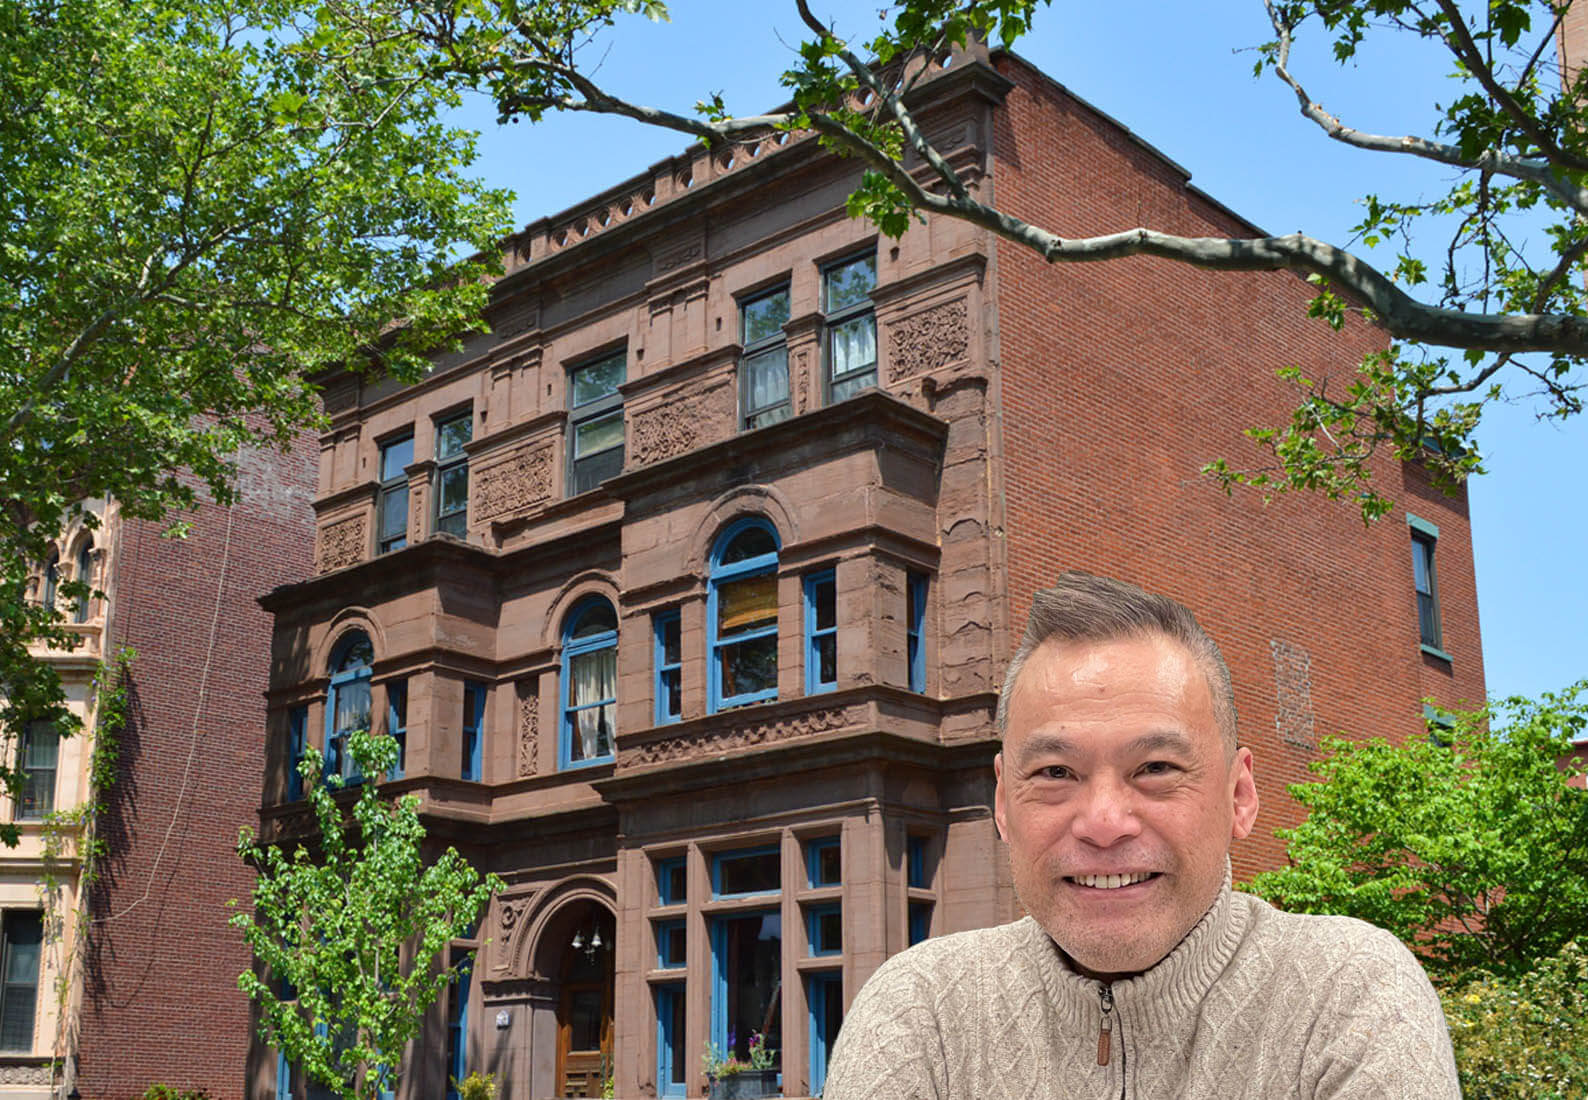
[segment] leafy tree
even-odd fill
[[[344,53],[316,31],[312,6],[287,0],[0,0],[0,277],[0,727],[13,734],[34,718],[73,728],[53,672],[27,655],[31,643],[72,644],[55,614],[23,600],[28,573],[87,498],[114,497],[127,517],[158,521],[208,495],[225,504],[235,499],[233,455],[246,444],[283,445],[320,415],[310,375],[333,364],[370,363],[409,379],[426,369],[426,352],[481,324],[486,260],[452,266],[458,254],[483,249],[493,260],[507,224],[506,197],[465,177],[475,138],[437,121],[458,96],[451,82],[408,69],[394,50],[377,41]],[[68,609],[87,589],[75,581],[61,586],[57,604]]]
[[[246,826],[239,837],[238,854],[259,870],[251,910],[234,913],[230,923],[241,931],[260,965],[239,975],[238,986],[260,1006],[259,1037],[345,1099],[371,1100],[396,1088],[404,1045],[418,1033],[426,1010],[456,977],[453,968],[440,966],[450,940],[466,934],[501,881],[492,875],[483,878],[451,847],[427,864],[418,796],[382,799],[374,781],[363,782],[346,820],[334,775],[321,784],[321,755],[310,747],[300,768],[317,828],[312,844],[261,845]],[[358,731],[349,735],[349,751],[364,776],[383,775],[397,760],[397,745],[389,738]]]
[[[623,13],[665,19],[666,7],[655,0],[462,0],[443,7],[403,0],[327,0],[326,19],[350,42],[380,34],[407,37],[419,65],[448,72],[493,94],[503,119],[536,119],[553,110],[610,113],[697,137],[711,146],[758,141],[774,130],[813,132],[828,148],[861,161],[866,172],[848,207],[895,237],[921,215],[964,218],[1054,263],[1102,261],[1140,253],[1221,270],[1295,270],[1317,285],[1312,313],[1338,328],[1353,312],[1380,322],[1395,343],[1363,360],[1343,382],[1282,372],[1297,388],[1298,407],[1288,423],[1251,429],[1269,464],[1247,471],[1216,460],[1208,469],[1228,486],[1248,482],[1271,494],[1308,488],[1360,502],[1365,519],[1382,515],[1391,504],[1372,484],[1372,457],[1382,449],[1425,463],[1447,488],[1482,468],[1472,437],[1488,401],[1531,392],[1547,416],[1579,413],[1588,328],[1583,303],[1588,223],[1588,75],[1562,81],[1555,63],[1555,31],[1572,0],[1499,0],[1463,7],[1454,0],[1263,0],[1273,37],[1258,50],[1257,74],[1272,74],[1326,137],[1365,150],[1424,159],[1452,170],[1449,192],[1430,201],[1368,195],[1355,239],[1345,248],[1300,233],[1243,239],[1187,238],[1148,226],[1087,227],[1033,224],[989,202],[937,151],[913,114],[910,94],[926,72],[925,61],[977,40],[1014,45],[1050,0],[900,0],[880,7],[875,34],[846,40],[804,0],[792,0],[806,33],[783,80],[792,102],[775,112],[736,116],[716,94],[683,111],[653,107],[617,95],[597,80],[602,36]],[[1369,35],[1409,35],[1449,58],[1452,83],[1427,92],[1438,120],[1428,134],[1376,134],[1337,117],[1311,96],[1291,63],[1293,44],[1310,32],[1327,35],[1338,63],[1350,66]],[[1413,238],[1418,227],[1446,241]]]
[[[1587,680],[1558,695],[1545,695],[1537,702],[1515,697],[1496,707],[1454,715],[1454,725],[1402,745],[1329,739],[1324,756],[1310,766],[1319,781],[1293,785],[1288,790],[1310,813],[1301,825],[1278,833],[1288,844],[1288,867],[1255,876],[1251,889],[1289,911],[1353,915],[1390,930],[1421,952],[1435,976],[1448,984],[1477,969],[1504,976],[1521,975],[1588,928],[1588,792],[1567,785],[1571,774],[1583,774],[1583,761],[1560,767],[1588,723]]]

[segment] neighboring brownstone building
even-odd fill
[[[238,502],[230,508],[201,504],[186,539],[163,538],[160,525],[124,517],[115,501],[89,503],[98,527],[73,523],[37,576],[31,599],[56,601],[59,582],[83,578],[102,594],[61,610],[80,642],[72,651],[39,651],[60,672],[70,707],[84,720],[84,734],[62,740],[48,726],[26,730],[20,748],[30,781],[21,805],[3,807],[22,827],[21,847],[0,852],[0,903],[4,908],[0,1005],[0,1097],[35,1100],[76,1093],[90,1100],[131,1100],[156,1082],[205,1091],[218,1100],[242,1095],[250,1040],[250,1005],[235,983],[252,958],[240,936],[227,925],[229,900],[250,895],[253,878],[234,851],[239,827],[257,821],[265,706],[259,687],[268,674],[269,617],[257,606],[257,593],[312,569],[314,452],[311,437],[290,454],[254,450],[239,455]],[[109,845],[93,884],[81,889],[75,825],[55,824],[68,838],[59,855],[46,862],[43,844],[52,811],[75,810],[88,795],[90,753],[103,733],[93,682],[99,663],[130,647],[128,722],[115,738],[119,759],[115,782],[100,794],[99,836]]]
[[[1377,476],[1412,509],[1365,530],[1353,507],[1222,494],[1197,474],[1212,455],[1246,456],[1240,428],[1281,420],[1295,399],[1273,368],[1344,374],[1381,337],[1357,325],[1338,335],[1305,317],[1310,288],[1290,274],[1213,274],[1153,259],[1055,267],[964,223],[935,219],[893,243],[843,211],[860,169],[792,138],[710,155],[696,148],[517,236],[482,335],[415,386],[328,378],[320,470],[316,574],[262,600],[275,619],[263,828],[268,835],[296,805],[289,774],[304,743],[326,744],[337,768],[341,732],[368,721],[403,738],[405,776],[389,786],[420,795],[433,833],[509,884],[454,956],[471,969],[410,1057],[399,1099],[442,1096],[449,1073],[494,1071],[507,1098],[594,1095],[609,1072],[618,1096],[701,1095],[701,1052],[768,1035],[788,1097],[818,1092],[842,1010],[877,964],[921,937],[1013,919],[1019,911],[991,815],[995,693],[1033,590],[1072,566],[1119,576],[1184,599],[1226,648],[1264,805],[1257,834],[1233,855],[1238,879],[1281,858],[1272,830],[1297,818],[1285,794],[1331,731],[1421,736],[1423,697],[1448,706],[1484,698],[1466,503],[1431,492],[1419,470],[1380,463]],[[1076,236],[1149,223],[1181,234],[1252,234],[1252,226],[1191,186],[1184,170],[1011,54],[959,55],[920,91],[927,129],[980,190],[1014,213]],[[255,1051],[253,1096],[303,1091],[269,1052]]]

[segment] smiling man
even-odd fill
[[[1228,845],[1251,832],[1258,808],[1250,749],[1238,745],[1233,690],[1220,650],[1183,605],[1118,581],[1069,572],[1034,599],[1026,636],[1011,662],[997,710],[1003,747],[996,760],[996,824],[1009,849],[1015,888],[1030,916],[1014,924],[930,940],[888,961],[861,990],[842,1028],[824,1094],[829,1100],[1058,1098],[1443,1098],[1461,1095],[1441,1006],[1414,956],[1390,934],[1350,918],[1290,915],[1229,887]]]

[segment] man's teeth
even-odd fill
[[[1101,889],[1116,889],[1128,885],[1144,881],[1153,876],[1150,872],[1127,874],[1089,875],[1074,876],[1073,881],[1080,885]]]

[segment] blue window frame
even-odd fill
[[[373,649],[367,635],[360,631],[353,631],[343,637],[334,650],[330,666],[331,677],[326,708],[325,780],[338,777],[345,786],[362,782],[363,776],[347,751],[347,737],[353,730],[370,730],[371,702],[370,678],[373,661]]]
[[[824,1089],[829,1059],[842,1022],[844,1009],[841,971],[811,973],[807,978],[809,1021],[810,1090],[812,1095],[820,1095]]]
[[[679,983],[656,986],[655,990],[658,1031],[658,1055],[657,1078],[659,1095],[665,1097],[682,1097],[686,1096],[685,1009],[685,986]]]
[[[659,725],[677,722],[681,717],[681,621],[679,610],[675,609],[656,613],[653,617],[655,683],[654,688],[654,722]]]
[[[408,522],[409,485],[406,469],[414,460],[414,436],[410,433],[380,445],[380,479],[377,527],[377,554],[385,554],[405,547]]]
[[[465,411],[436,424],[434,510],[434,531],[464,538],[467,534],[468,470],[466,448],[472,437],[472,411]]]
[[[454,959],[458,975],[450,988],[447,1013],[447,1100],[459,1100],[459,1093],[455,1085],[467,1076],[468,1007],[474,958],[474,950],[461,950],[454,948]]]
[[[806,841],[805,854],[808,884],[812,887],[836,886],[841,884],[841,850],[839,838],[835,836]]]
[[[776,845],[718,853],[713,857],[712,866],[713,897],[730,898],[776,893],[781,889],[780,853]]]
[[[929,938],[933,903],[926,901],[911,901],[908,908],[908,927],[909,945],[913,946]]]
[[[299,770],[304,754],[306,739],[307,717],[307,706],[300,706],[292,709],[288,716],[288,751],[286,788],[288,801],[299,801],[304,795],[303,780]]]
[[[719,538],[712,554],[707,603],[709,663],[708,710],[713,711],[777,698],[778,595],[777,570],[780,545],[775,531],[765,519],[745,518],[730,525]]]
[[[781,1070],[782,1034],[781,990],[782,946],[781,916],[777,908],[731,914],[712,920],[711,1039],[723,1053],[747,1062],[751,1034],[759,1032],[773,1060],[773,1068]]]
[[[912,571],[907,574],[907,664],[908,686],[911,691],[924,692],[926,685],[925,651],[923,641],[923,627],[927,605],[928,579],[926,574]]]
[[[836,575],[832,568],[805,576],[804,583],[805,690],[809,694],[835,690],[837,682]]]
[[[278,1050],[276,1065],[276,1100],[294,1100],[295,1090],[293,1076],[293,1067],[285,1052]],[[278,981],[277,995],[280,1001],[285,1002],[295,1000],[296,993],[291,983],[284,979]]]
[[[928,838],[921,835],[910,835],[907,839],[907,885],[912,888],[929,888],[929,878],[927,872],[927,852]]]
[[[1435,552],[1439,535],[1438,526],[1409,513],[1406,518],[1410,529],[1414,582],[1418,614],[1420,643],[1423,651],[1448,660],[1448,654],[1444,653],[1435,561]]]
[[[482,776],[482,754],[483,728],[486,698],[486,685],[471,681],[464,684],[463,718],[462,723],[462,747],[460,775],[464,780],[479,781]]]
[[[564,769],[610,761],[614,755],[616,696],[617,617],[610,602],[599,596],[580,601],[569,613],[564,625],[561,670],[563,704],[559,750],[559,768]]]
[[[656,922],[654,927],[657,941],[658,968],[663,969],[681,968],[686,965],[687,949],[686,923],[682,920]]]
[[[406,736],[407,684],[405,680],[389,681],[386,686],[387,710],[386,732],[397,742],[397,759],[387,775],[387,779],[402,779],[405,773]]]
[[[843,948],[842,915],[840,904],[807,906],[806,915],[808,940],[811,956],[824,956],[841,954]]]
[[[668,905],[683,904],[687,901],[687,885],[686,862],[685,857],[676,857],[657,861],[656,867],[657,883],[659,904],[664,906]]]

